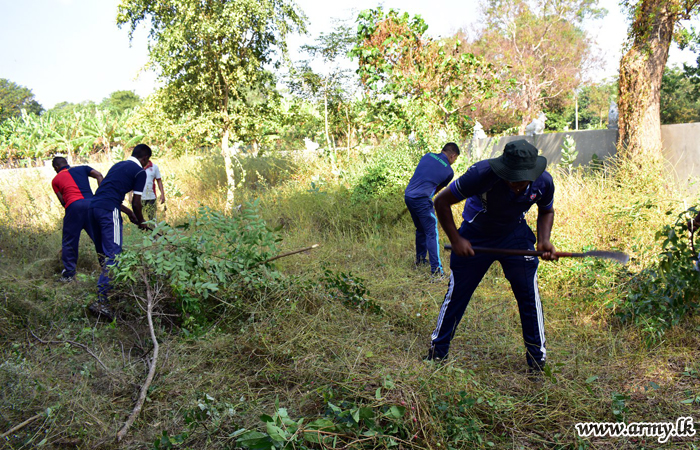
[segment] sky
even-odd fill
[[[0,77],[31,89],[39,103],[47,109],[62,101],[76,103],[90,100],[98,103],[112,92],[119,90],[132,90],[142,97],[149,95],[157,85],[155,73],[142,70],[148,60],[146,29],[139,29],[130,43],[127,28],[119,29],[116,24],[116,10],[120,0],[0,0]],[[420,14],[429,26],[428,33],[433,36],[448,35],[462,28],[469,29],[478,18],[478,0],[335,0],[296,0],[309,19],[309,36],[291,36],[289,43],[292,50],[303,43],[311,42],[318,33],[332,30],[333,19],[349,19],[356,11],[377,6],[381,2],[386,9],[393,8],[415,14]],[[599,0],[600,5],[609,11],[606,19],[590,25],[589,30],[600,44],[599,50],[606,64],[605,68],[592,76],[597,80],[613,77],[616,73],[627,29],[626,18],[620,11],[616,0]],[[693,53],[671,49],[670,63],[693,62],[695,58]]]

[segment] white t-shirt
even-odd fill
[[[146,184],[142,196],[142,200],[156,200],[156,191],[155,180],[161,179],[161,175],[158,166],[155,164],[151,163],[151,165],[145,169],[147,176]]]

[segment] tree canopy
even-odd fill
[[[268,69],[277,51],[286,52],[286,36],[291,32],[304,30],[305,17],[293,1],[281,0],[167,0],[156,2],[149,0],[122,0],[118,9],[117,24],[130,26],[130,37],[140,23],[147,22],[149,27],[149,52],[151,65],[155,68],[165,85],[163,98],[167,109],[174,117],[192,113],[209,116],[220,125],[222,150],[227,162],[227,172],[229,184],[229,204],[233,201],[234,182],[229,140],[252,136],[259,131],[260,118],[272,106],[277,95],[272,74]]]
[[[45,110],[35,99],[34,95],[30,89],[19,85],[7,79],[0,78],[0,122],[10,118],[20,116],[22,108],[28,112],[39,115]]]
[[[492,127],[495,123],[508,121],[508,116],[512,117],[521,134],[528,123],[544,110],[547,103],[555,99],[559,102],[571,97],[570,93],[581,84],[588,69],[600,63],[591,51],[592,41],[582,27],[583,22],[588,19],[601,17],[605,11],[597,7],[597,0],[485,0],[482,5],[483,11],[482,27],[478,32],[472,45],[473,51],[499,67],[508,67],[515,82],[514,88],[502,92],[495,102],[489,102],[480,110],[479,120],[483,120],[485,126]]]

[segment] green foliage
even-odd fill
[[[325,269],[321,280],[327,291],[331,292],[332,297],[339,297],[346,306],[360,310],[365,310],[379,315],[382,311],[381,306],[371,299],[367,298],[369,292],[364,283],[365,280],[357,276],[353,276],[351,272],[345,273],[341,272],[335,273],[328,269]]]
[[[128,110],[133,109],[142,104],[142,102],[140,97],[132,91],[119,90],[111,93],[108,97],[104,99],[100,105],[102,108],[107,109],[116,114],[121,114]]]
[[[340,23],[331,33],[322,33],[315,41],[313,45],[304,45],[302,49],[317,61],[322,62],[322,70],[317,72],[311,68],[311,61],[303,61],[291,69],[288,84],[292,92],[313,103],[318,108],[318,114],[323,116],[326,148],[331,149],[336,147],[336,140],[344,137],[347,149],[351,147],[351,138],[357,124],[356,117],[356,111],[353,100],[358,81],[350,69],[346,68],[348,62],[346,54],[356,41],[356,36],[349,26]]]
[[[435,411],[441,422],[450,443],[457,448],[464,448],[483,443],[483,439],[480,432],[484,425],[476,416],[473,410],[475,406],[484,403],[484,397],[479,397],[475,398],[471,396],[465,391],[461,391],[456,394],[451,393],[439,394],[433,394],[433,402]]]
[[[276,253],[276,243],[280,241],[278,232],[267,228],[255,202],[246,204],[239,213],[229,215],[203,207],[178,227],[173,227],[163,222],[159,224],[138,243],[127,248],[118,256],[118,263],[113,266],[115,280],[127,284],[143,282],[145,276],[149,283],[165,283],[169,288],[186,320],[198,322],[207,319],[211,302],[228,307],[237,307],[233,299],[248,290],[262,289],[279,279],[279,274],[265,262]],[[229,295],[219,297],[221,291]]]
[[[184,444],[199,427],[205,428],[208,433],[216,433],[221,427],[223,422],[233,416],[235,412],[234,406],[227,402],[218,400],[208,394],[197,394],[197,399],[194,407],[186,409],[183,414],[184,419],[186,426],[186,430],[176,435],[171,435],[164,429],[161,436],[155,439],[153,446],[155,450],[163,450],[177,448],[182,444]]]
[[[697,211],[694,207],[678,216],[673,225],[666,225],[656,233],[656,239],[661,241],[662,251],[651,266],[634,275],[629,283],[628,294],[619,301],[618,316],[624,321],[632,322],[641,327],[646,336],[648,342],[656,342],[668,328],[680,324],[683,319],[696,312],[700,298],[700,274],[695,270],[694,262],[697,257],[691,250],[686,228],[688,217],[694,217]],[[669,210],[666,215],[672,215]]]
[[[35,158],[48,158],[57,153],[85,157],[97,152],[108,152],[114,147],[131,147],[145,137],[141,127],[136,124],[134,110],[127,110],[121,114],[114,114],[94,106],[74,105],[64,105],[39,116],[23,112],[19,117],[11,118],[0,124],[0,161],[8,161]]]
[[[373,198],[393,194],[404,189],[413,173],[422,154],[421,147],[402,144],[398,145],[375,150],[372,161],[355,185],[353,193],[353,200],[360,202]]]
[[[10,118],[20,116],[23,110],[30,114],[40,115],[45,109],[34,99],[34,95],[30,89],[19,85],[7,79],[0,78],[0,123]]]
[[[385,13],[382,7],[363,11],[358,15],[357,43],[350,53],[359,60],[358,73],[370,99],[388,96],[394,99],[406,99],[421,109],[423,114],[446,127],[451,124],[461,129],[464,136],[470,131],[471,123],[464,114],[499,91],[506,89],[509,85],[504,66],[488,63],[484,59],[465,50],[462,41],[457,38],[434,40],[424,35],[428,27],[420,16],[414,16],[391,9]]]
[[[339,407],[328,401],[325,415],[305,424],[305,417],[295,421],[290,418],[287,410],[276,405],[277,411],[271,416],[263,414],[260,418],[265,424],[265,432],[248,430],[238,434],[237,445],[250,450],[287,449],[295,449],[304,450],[318,448],[338,448],[348,443],[354,444],[352,448],[382,448],[398,446],[397,438],[403,441],[412,439],[410,424],[405,420],[406,408],[398,405],[364,406],[344,401]]]
[[[150,41],[149,52],[151,63],[158,68],[160,77],[165,83],[164,96],[168,111],[175,118],[190,114],[205,116],[217,123],[223,137],[230,131],[235,133],[234,141],[255,135],[268,108],[274,105],[277,94],[274,88],[275,81],[266,66],[273,63],[276,49],[286,50],[286,37],[290,32],[303,31],[304,17],[293,2],[270,0],[228,0],[224,1],[170,0],[155,3],[148,0],[124,0],[119,4],[117,22],[119,26],[128,25],[131,37],[141,23],[148,23]]]
[[[700,120],[700,90],[697,88],[700,83],[700,76],[698,76],[697,70],[686,66],[683,70],[675,67],[665,69],[662,79],[660,98],[660,115],[662,124],[671,124],[696,122]]]

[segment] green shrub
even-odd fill
[[[235,294],[247,290],[259,290],[279,280],[279,274],[265,262],[276,253],[276,243],[280,240],[278,231],[267,228],[259,214],[257,203],[248,203],[240,212],[230,215],[202,207],[182,225],[174,227],[162,222],[139,243],[128,248],[118,256],[118,262],[112,268],[116,281],[128,284],[146,282],[152,284],[163,283],[168,286],[172,295],[177,301],[177,308],[190,320],[198,321],[207,317],[207,302],[212,300],[225,307],[235,306],[229,297],[238,298]],[[221,290],[228,295],[219,295]]]
[[[400,145],[386,146],[375,150],[372,156],[372,163],[368,165],[354,187],[353,196],[353,201],[361,201],[371,198],[392,194],[403,191],[413,173],[420,158],[424,153],[418,146]]]
[[[630,321],[642,327],[649,341],[654,342],[669,328],[678,324],[687,316],[691,315],[697,310],[700,297],[700,274],[694,269],[694,259],[698,256],[693,254],[687,234],[686,223],[690,213],[693,217],[697,212],[695,208],[691,209],[679,215],[673,225],[666,225],[656,233],[656,239],[661,241],[662,251],[652,265],[633,276],[630,282],[629,293],[619,303],[618,316],[624,321]],[[671,215],[673,211],[668,211],[666,215]]]

